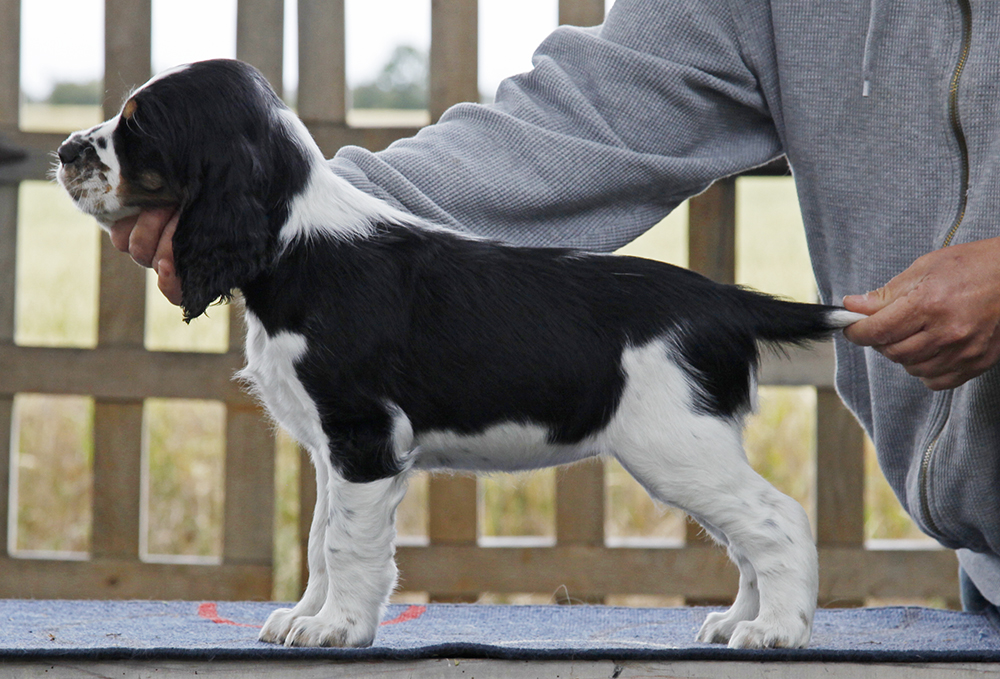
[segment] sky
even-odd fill
[[[100,78],[103,70],[103,0],[22,0],[21,88],[33,98],[45,98],[56,81],[82,82]],[[430,42],[430,0],[346,0],[348,85],[352,87],[374,79],[396,45],[407,44],[426,51]],[[154,72],[199,59],[235,56],[236,0],[153,0],[152,64]],[[532,51],[557,24],[557,0],[480,0],[479,19],[480,27],[479,90],[492,93],[503,78],[529,69]],[[295,0],[286,0],[284,76],[286,88],[293,89],[297,82],[297,57],[295,31],[297,16]]]

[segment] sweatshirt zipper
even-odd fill
[[[950,82],[948,104],[950,125],[959,147],[960,157],[960,186],[959,205],[955,220],[946,235],[942,247],[950,246],[965,216],[970,173],[968,148],[959,112],[959,87],[962,74],[966,65],[971,47],[971,35],[972,21],[970,0],[958,0],[962,21],[962,38],[960,54]],[[938,536],[944,535],[930,513],[928,480],[931,461],[938,442],[949,420],[951,393],[945,395],[948,401],[945,405],[946,413],[940,425],[923,452],[919,473],[919,497],[921,513],[926,526]]]
[[[959,87],[962,74],[966,65],[971,47],[971,35],[972,21],[970,0],[958,0],[962,18],[962,39],[960,55],[950,82],[948,105],[950,125],[959,147],[960,157],[960,183],[959,206],[956,217],[943,242],[943,247],[950,245],[965,216],[970,173],[968,148],[961,121],[959,110]]]

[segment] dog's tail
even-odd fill
[[[866,317],[865,315],[849,311],[839,306],[793,302],[750,291],[745,291],[753,296],[753,300],[747,300],[747,310],[751,312],[754,319],[754,332],[757,338],[765,343],[786,344],[803,344],[827,338],[837,330],[848,326]]]

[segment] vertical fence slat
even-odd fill
[[[95,403],[93,493],[92,553],[95,557],[109,557],[138,560],[139,555],[139,535],[142,422],[142,400],[126,401],[97,399]],[[114,116],[128,92],[145,81],[150,76],[151,0],[105,0],[105,118]],[[119,345],[142,346],[144,336],[145,272],[116,250],[107,238],[102,237],[99,282],[98,346]]]
[[[603,548],[605,540],[604,524],[605,516],[605,503],[604,462],[599,457],[558,469],[556,475],[556,539],[558,545],[574,545]],[[604,594],[588,594],[573,592],[566,592],[567,601],[582,601],[589,604],[604,603]]]
[[[735,179],[727,178],[718,181],[701,194],[689,200],[688,235],[689,268],[718,282],[735,283]],[[686,525],[686,543],[692,546],[713,544],[696,523],[689,521]]]
[[[718,282],[731,283],[735,282],[735,179],[727,178],[718,181],[701,194],[690,199],[688,224],[689,238],[688,252],[689,258],[688,267]],[[688,520],[685,527],[686,546],[697,548],[715,545],[696,522]],[[728,604],[728,600],[685,599],[689,605],[711,605]]]
[[[429,540],[431,545],[475,545],[477,541],[478,526],[477,515],[477,496],[478,488],[476,476],[460,475],[455,476],[436,474],[429,478]],[[429,592],[431,600],[441,602],[464,602],[475,601],[479,592],[465,592],[453,591],[444,593],[440,592]]]
[[[559,0],[558,21],[560,25],[583,26],[593,26],[603,23],[605,14],[605,5],[604,0]]]
[[[431,120],[437,120],[449,106],[462,101],[478,101],[478,0],[432,0],[429,99]],[[477,482],[474,476],[454,476],[432,475],[429,484],[429,538],[431,544],[476,544],[478,530],[477,513]],[[431,598],[437,601],[466,601],[475,599],[476,593],[432,593]]]
[[[479,100],[478,81],[478,0],[432,0],[429,99],[431,121],[436,121],[447,108],[459,102]]]
[[[604,529],[604,465],[602,459],[592,459],[558,469],[556,476],[556,529],[557,543],[561,545],[571,544],[603,547],[605,538]]]
[[[298,10],[299,58],[299,85],[297,98],[298,114],[308,123],[322,122],[342,125],[346,123],[346,60],[344,0],[299,0]]]
[[[274,481],[274,441],[260,411],[252,406],[242,408],[231,406],[227,409],[225,483],[225,513],[223,557],[225,563],[271,565],[273,551]],[[260,594],[269,597],[270,591]]]
[[[735,282],[735,227],[736,181],[733,177],[718,181],[701,194],[692,198],[689,202],[689,268],[719,282],[731,284]]]
[[[105,118],[113,117],[118,111],[125,97],[130,90],[143,83],[150,77],[151,65],[151,0],[105,0],[105,64],[104,85],[105,93],[104,110]]]
[[[20,36],[20,0],[0,0],[0,127],[16,128],[19,119]]]
[[[18,193],[18,185],[0,185],[0,344],[12,343],[14,335],[14,320],[15,266],[17,233]],[[11,512],[15,512],[16,508],[10,507],[10,469],[11,457],[14,452],[11,447],[12,438],[13,395],[0,395],[0,555],[6,554],[8,545],[8,523]]]
[[[253,65],[260,70],[280,96],[283,92],[283,48],[284,0],[239,0],[237,7],[237,34],[236,57]]]
[[[817,544],[821,547],[846,547],[864,549],[864,432],[843,404],[833,388],[821,387],[817,389],[816,500]],[[840,598],[832,602],[819,602],[839,607],[864,606],[864,599],[852,600]],[[831,576],[821,572],[821,578]]]
[[[111,558],[137,561],[139,556],[141,455],[142,405],[130,402],[98,401],[95,405],[93,480],[93,506],[91,554],[95,558]]]
[[[0,0],[0,128],[17,129],[19,118],[20,60],[20,0]],[[14,330],[15,278],[18,204],[18,185],[0,185],[0,344],[13,342]],[[9,506],[10,494],[11,433],[13,409],[13,395],[2,395],[0,399],[0,555],[6,554],[8,545],[8,518],[16,509]]]

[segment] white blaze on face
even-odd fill
[[[66,156],[63,149],[78,148],[78,153],[74,159],[61,162],[55,173],[55,178],[71,197],[80,210],[95,217],[106,228],[115,221],[138,212],[138,208],[123,205],[119,189],[121,185],[120,165],[113,144],[113,133],[120,120],[120,115],[91,128],[71,134],[60,148],[62,156]]]

